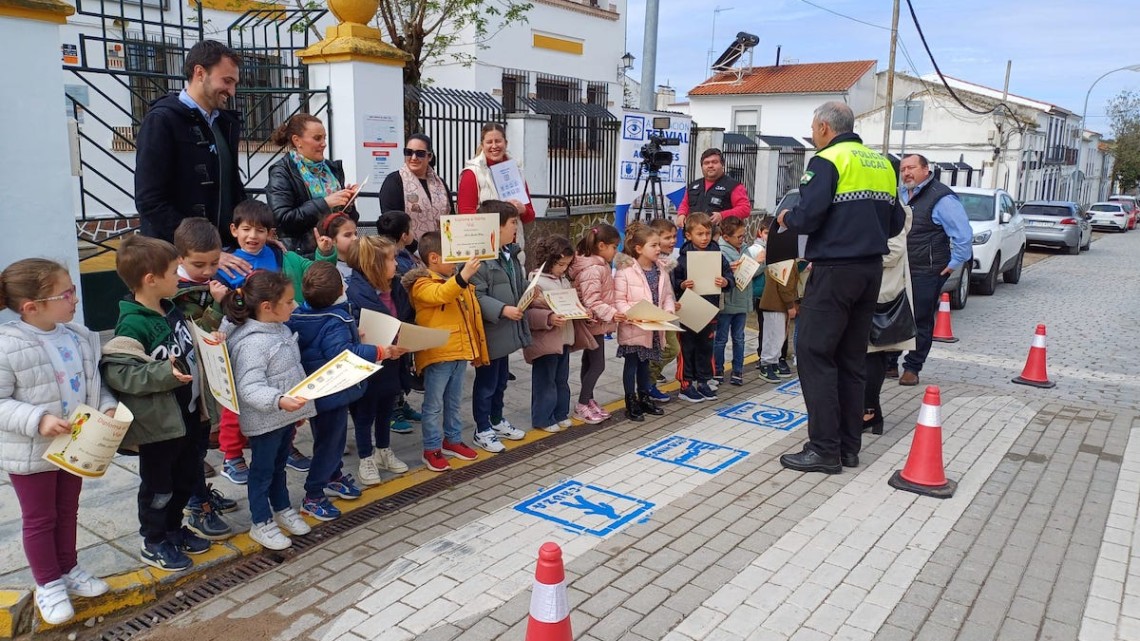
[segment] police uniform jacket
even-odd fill
[[[864,146],[859,136],[852,132],[839,135],[810,160],[800,185],[801,202],[784,216],[784,224],[793,232],[808,235],[805,259],[820,263],[855,261],[888,254],[887,240],[903,230],[905,215],[898,200],[896,173],[886,158]]]

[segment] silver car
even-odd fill
[[[1091,225],[1077,203],[1065,201],[1030,201],[1021,206],[1019,212],[1026,222],[1026,236],[1027,244],[1064,248],[1069,255],[1077,255],[1080,251],[1089,249],[1092,236]]]

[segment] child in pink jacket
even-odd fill
[[[532,367],[531,388],[532,392],[531,413],[533,427],[549,432],[557,432],[571,426],[569,374],[570,352],[585,347],[596,347],[596,343],[588,331],[577,331],[577,324],[585,324],[587,320],[571,320],[553,312],[541,295],[558,290],[574,290],[565,274],[575,254],[569,240],[564,236],[552,235],[540,239],[532,249],[538,268],[531,277],[537,279],[538,294],[524,313],[530,328],[532,343],[523,349],[524,358]],[[584,336],[584,344],[576,344],[576,337]]]
[[[614,278],[615,294],[615,306],[623,315],[640,300],[648,301],[670,313],[675,311],[675,301],[670,280],[659,265],[660,239],[658,232],[643,223],[633,223],[627,230],[623,253],[617,260],[617,272]],[[625,358],[623,377],[627,418],[633,421],[644,421],[644,414],[663,415],[664,411],[650,398],[649,363],[660,359],[664,339],[663,332],[645,330],[632,323],[622,323],[618,330],[618,356]]]
[[[625,316],[614,306],[614,283],[611,266],[621,239],[618,230],[609,224],[599,223],[588,230],[578,243],[576,255],[569,269],[569,275],[583,304],[593,315],[589,330],[596,340],[596,348],[583,350],[580,375],[581,383],[579,398],[572,416],[589,424],[597,424],[611,416],[595,402],[594,393],[596,384],[605,369],[604,334],[615,331],[617,323],[625,320]]]

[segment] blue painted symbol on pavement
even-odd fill
[[[800,384],[800,380],[797,378],[783,384],[776,388],[776,391],[783,394],[794,396],[801,396],[802,394]]]
[[[645,119],[641,116],[626,115],[623,127],[623,138],[629,140],[643,140],[645,132]]]
[[[680,436],[670,436],[637,452],[641,456],[675,464],[710,474],[716,474],[748,456],[749,452],[717,444]]]
[[[622,161],[621,164],[620,178],[623,180],[634,180],[637,178],[638,170],[638,163],[631,161]]]
[[[633,496],[622,494],[592,485],[570,480],[542,492],[516,505],[515,510],[553,522],[572,532],[603,537],[632,522],[646,517],[655,504]]]
[[[751,402],[745,402],[720,410],[717,415],[764,427],[785,431],[789,431],[808,422],[808,416],[804,413],[768,405]]]

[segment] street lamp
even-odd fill
[[[1081,178],[1081,182],[1077,187],[1076,199],[1081,197],[1081,188],[1086,179],[1082,168],[1083,136],[1086,121],[1088,101],[1092,90],[1100,80],[1113,73],[1127,70],[1129,71],[1140,72],[1140,64],[1135,64],[1111,70],[1103,74],[1094,81],[1086,94],[1078,134],[1078,143],[1077,172],[1080,172]]]
[[[617,76],[622,88],[622,108],[632,106],[627,104],[628,82],[628,77],[627,72],[633,68],[634,56],[627,51],[621,58],[621,61],[617,71]]]

